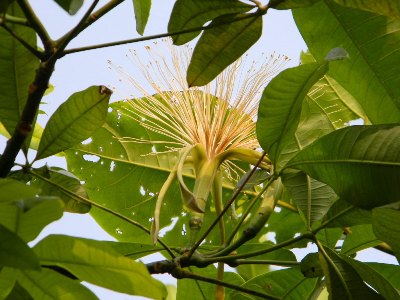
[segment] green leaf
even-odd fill
[[[84,1],[85,0],[54,0],[57,4],[61,6],[68,14],[73,15],[77,13],[82,6]]]
[[[72,193],[85,198],[89,198],[84,188],[81,184],[78,178],[72,174],[60,168],[56,168],[54,167],[50,169],[46,166],[34,172],[42,171],[42,176],[46,177],[48,181],[43,180],[35,176],[31,181],[31,186],[37,187],[41,190],[40,195],[50,195],[59,197],[64,203],[64,211],[68,212],[77,213],[85,213],[89,212],[91,207],[90,204],[82,202],[82,201],[63,190],[62,188],[66,189]]]
[[[39,192],[38,189],[29,186],[19,181],[13,179],[5,178],[0,178],[0,188],[1,192],[0,197],[0,203],[12,202],[18,200],[26,198],[33,198]]]
[[[58,235],[50,235],[37,244],[34,249],[42,264],[57,266],[66,269],[80,279],[112,290],[133,295],[139,295],[155,299],[160,299],[166,297],[166,290],[163,284],[152,278],[149,274],[146,267],[142,263],[136,262],[118,253],[108,245],[98,241],[73,237]]]
[[[220,16],[229,14],[242,13],[246,12],[254,7],[254,6],[243,3],[236,0],[227,0],[223,1],[215,0],[198,1],[194,0],[179,0],[175,2],[169,21],[168,28],[168,32],[171,33],[193,28],[201,27],[207,22],[212,20]],[[177,35],[172,37],[175,45],[181,45],[186,43],[195,38],[200,32],[200,31]]]
[[[17,280],[13,288],[6,299],[7,300],[33,300],[32,296],[18,283],[18,281]]]
[[[372,223],[374,232],[379,239],[385,242],[390,245],[398,260],[400,260],[400,211],[395,209],[387,208],[376,208],[372,210]]]
[[[160,252],[165,249],[158,247],[157,247],[153,245],[138,243],[134,243],[114,242],[105,242],[104,240],[103,244],[106,244],[111,247],[119,253],[134,260],[154,253]]]
[[[58,299],[73,300],[80,299],[94,300],[98,298],[87,288],[79,283],[79,281],[68,278],[52,270],[43,267],[40,272],[34,271],[16,271],[18,283],[35,299],[51,300]]]
[[[323,272],[321,264],[319,259],[319,255],[318,252],[314,252],[316,253],[308,253],[301,261],[300,268],[301,272],[305,277],[309,278],[322,277],[324,273]]]
[[[338,4],[349,7],[368,11],[384,15],[388,17],[400,19],[400,4],[398,1],[388,0],[382,0],[378,1],[370,0],[333,0]]]
[[[134,10],[135,13],[136,27],[137,32],[141,35],[143,35],[149,16],[151,7],[151,0],[133,0]]]
[[[323,0],[312,6],[292,10],[297,25],[312,54],[318,61],[322,61],[329,50],[339,46],[345,49],[349,54],[350,59],[331,66],[328,75],[333,78],[359,102],[372,123],[388,123],[400,121],[400,76],[397,70],[398,61],[400,61],[399,40],[398,31],[400,27],[400,23],[393,19],[367,12],[346,8],[336,4],[331,1]]]
[[[1,40],[0,54],[0,119],[9,134],[13,133],[21,115],[28,96],[28,86],[32,83],[35,76],[35,70],[39,63],[39,59],[36,57],[14,38],[4,29],[0,26],[0,42]],[[36,48],[36,34],[31,28],[7,23],[11,30],[34,48]],[[16,2],[8,8],[8,14],[19,17],[23,15]]]
[[[262,274],[267,272],[271,269],[269,265],[257,264],[243,264],[236,267],[237,272],[246,280],[249,280],[254,277]],[[282,248],[256,257],[257,260],[282,261],[288,261],[295,262],[296,258],[294,254],[289,250]],[[238,255],[266,249],[275,245],[271,242],[267,242],[260,243],[246,243],[241,246],[236,250]]]
[[[38,189],[15,180],[9,179],[0,179],[0,188],[2,192],[0,196],[0,223],[10,230],[15,232],[26,241],[30,241],[36,238],[37,236],[46,225],[60,218],[63,213],[63,203],[58,198],[44,197],[36,197],[39,191]]]
[[[332,250],[328,248],[320,249],[320,261],[326,277],[326,283],[328,288],[330,299],[356,299],[358,298],[375,300],[380,299],[384,299],[364,283],[361,277],[353,267]]]
[[[16,280],[15,276],[10,276],[7,271],[6,268],[2,268],[0,271],[0,299],[6,299],[13,289],[14,286],[16,282]]]
[[[18,236],[5,227],[0,223],[0,266],[6,266],[21,269],[40,269],[40,265],[38,259],[35,254],[23,240]]]
[[[360,262],[343,255],[341,255],[342,259],[344,260],[354,268],[364,281],[374,288],[379,294],[383,296],[384,299],[399,299],[400,295],[399,291],[390,283],[386,276],[380,274],[368,265],[368,264]],[[398,265],[397,267],[398,271],[399,269]]]
[[[354,205],[350,204],[346,201],[340,199],[335,201],[327,213],[323,220],[324,221],[331,221],[327,225],[328,228],[334,227],[338,227],[342,228],[357,225],[363,224],[367,224],[371,223],[371,212],[354,206]]]
[[[326,228],[326,227],[317,232],[316,238],[325,246],[329,247],[330,248],[334,248],[336,245],[338,241],[342,236],[344,231],[340,228]]]
[[[69,170],[85,182],[84,186],[91,200],[105,206],[146,227],[150,228],[154,214],[155,205],[158,194],[163,184],[177,161],[178,153],[172,151],[164,145],[155,141],[166,141],[165,136],[146,129],[139,123],[129,103],[123,102],[111,103],[106,123],[90,139],[68,151],[66,155]],[[187,225],[189,221],[189,215],[183,207],[178,183],[174,181],[167,193],[161,209],[160,227],[162,239],[169,244],[177,246],[185,246],[188,242]],[[152,243],[148,233],[133,226],[129,223],[92,206],[91,214],[104,229],[120,241],[142,243]],[[215,212],[211,212],[211,208],[207,206],[207,213],[204,222],[204,228],[214,220]],[[194,182],[192,173],[184,171],[185,183],[192,187]],[[224,200],[230,197],[233,186],[228,186],[223,193]],[[213,243],[218,243],[219,238],[210,237]],[[141,143],[135,142],[140,139],[148,142]],[[227,228],[232,220],[226,224]]]
[[[46,225],[62,217],[63,213],[63,202],[57,198],[51,198],[37,197],[35,198],[27,199],[12,203],[0,205],[0,223],[5,226],[10,230],[14,231],[26,241],[31,241],[36,238]]]
[[[381,243],[377,238],[373,232],[372,225],[370,224],[365,224],[361,225],[351,226],[346,233],[346,237],[343,243],[341,250],[342,254],[350,255],[367,248],[373,247]]]
[[[273,297],[276,297],[280,299],[291,299],[295,300],[300,299],[308,299],[312,293],[318,279],[305,278],[299,269],[289,268],[291,269],[280,270],[266,273],[258,276],[244,283],[242,286],[250,289],[265,293]],[[235,291],[230,294],[231,299],[239,300],[250,299],[243,294]]]
[[[400,183],[400,157],[397,150],[400,145],[400,125],[372,125],[370,126],[352,126],[335,131],[321,138],[301,151],[287,163],[286,167],[302,170],[312,177],[331,186],[338,196],[347,201],[362,208],[370,208],[398,201],[400,194],[398,187]]]
[[[400,267],[397,265],[386,264],[380,263],[368,262],[370,263],[365,263],[385,278],[385,280],[389,281],[397,290],[400,290]]]
[[[269,238],[269,236],[265,237],[266,234],[272,234],[271,238],[277,242],[275,243],[280,243],[293,238],[300,233],[304,232],[307,230],[303,221],[298,213],[282,207],[283,208],[276,208],[274,213],[270,217],[267,224],[260,233],[262,237],[261,241]],[[307,245],[307,241],[303,241],[296,244],[297,247],[304,247]]]
[[[200,281],[190,280],[178,280],[177,285],[177,293],[176,300],[184,300],[188,299],[189,294],[191,299],[215,299],[215,285]],[[215,278],[217,277],[217,271],[215,267],[211,265],[206,268],[199,268],[191,267],[192,272],[206,277]],[[244,281],[238,274],[231,272],[224,272],[224,281],[237,285],[243,285]],[[225,293],[228,294],[231,290],[229,289],[225,289]]]
[[[287,144],[292,141],[300,119],[302,103],[309,90],[328,70],[328,63],[311,63],[284,70],[270,82],[264,91],[259,106],[257,126],[257,136],[261,146],[269,155],[275,166],[279,161],[279,156]]]
[[[285,186],[290,192],[294,202],[303,213],[307,221],[307,227],[310,228],[313,223],[321,219],[327,212],[337,197],[333,190],[329,186],[314,179],[301,172],[297,172],[295,173],[288,173],[283,176],[282,179]]]
[[[4,0],[0,2],[0,14],[5,14],[7,12],[8,6],[15,0]]]
[[[41,159],[65,150],[86,139],[97,129],[104,123],[106,117],[109,100],[112,92],[107,88],[103,86],[92,86],[85,90],[75,93],[68,98],[66,102],[62,104],[50,118],[44,130],[42,138],[37,153],[36,160]]]
[[[268,7],[281,10],[287,9],[291,9],[296,8],[308,6],[312,5],[321,0],[270,0],[268,4]]]
[[[321,109],[335,129],[341,128],[349,125],[350,122],[361,118],[365,124],[371,124],[362,108],[355,98],[334,79],[332,77],[325,74],[325,76],[316,83],[309,92],[306,99],[313,102]],[[308,52],[301,52],[301,63],[312,63],[316,62],[313,56]],[[333,55],[336,49],[332,49],[327,56]],[[302,114],[305,108],[303,103]],[[312,110],[311,113],[315,113]]]
[[[235,61],[244,53],[260,38],[262,30],[262,16],[258,14],[233,14],[216,18],[211,22],[211,26],[218,25],[204,32],[197,43],[192,55],[191,61],[188,67],[187,76],[187,81],[190,86],[199,86],[207,84],[211,81],[228,66]]]

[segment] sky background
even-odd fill
[[[117,73],[109,69],[107,61],[111,60],[113,64],[122,66],[129,74],[134,75],[135,69],[127,57],[130,49],[140,49],[153,42],[140,42],[140,43],[117,46],[67,55],[58,62],[50,82],[55,87],[54,91],[43,99],[46,103],[40,108],[48,113],[39,117],[39,124],[44,125],[55,109],[73,93],[87,88],[92,85],[105,85],[111,88],[116,88],[111,101],[120,100],[127,92],[122,88]],[[300,52],[307,49],[294,23],[290,11],[276,11],[270,10],[263,19],[264,23],[262,38],[248,51],[250,58],[257,60],[261,53],[269,54],[274,52],[286,55],[291,59],[287,67],[298,65]],[[71,48],[140,37],[136,31],[132,1],[128,0],[100,19],[82,33],[67,48]],[[53,39],[59,38],[77,23],[92,1],[85,1],[84,7],[74,16],[70,16],[59,7],[55,2],[50,0],[45,1],[29,1]],[[38,238],[40,239],[49,234],[65,234],[101,240],[115,240],[102,230],[89,215],[77,215],[66,213],[62,219],[47,226]],[[162,33],[166,32],[170,13],[172,9],[174,1],[170,0],[154,0],[147,27],[144,36]],[[140,299],[142,298],[115,293],[101,288],[90,286],[100,299]],[[376,254],[381,256],[379,260],[395,264],[395,260],[378,252],[365,251],[356,258],[364,260],[377,260]],[[48,165],[66,167],[65,162],[62,158],[53,158],[46,161]],[[167,275],[157,275],[156,277],[165,282],[175,284],[175,280]],[[0,137],[0,149],[4,148],[6,139]],[[161,257],[147,257],[146,261],[153,261]],[[295,254],[299,257],[304,256],[304,251]],[[40,161],[33,166],[37,167],[45,163]],[[100,1],[99,7],[108,1]]]

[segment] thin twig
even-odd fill
[[[57,49],[57,53],[59,53],[63,51],[70,41],[83,31],[83,29],[84,25],[91,14],[97,5],[99,1],[100,0],[94,0],[93,2],[76,26],[73,28],[71,30],[58,40],[56,41],[58,50]]]
[[[230,263],[229,261],[229,265],[231,266],[235,266],[247,264],[254,264],[273,265],[285,267],[294,266],[298,266],[300,263],[296,261],[289,261],[269,260],[264,260],[246,259],[238,259]]]
[[[141,224],[109,208],[103,206],[91,200],[74,193],[60,185],[55,183],[48,179],[33,171],[29,171],[29,173],[38,178],[56,187],[61,191],[66,194],[75,198],[82,202],[87,203],[102,210],[111,214],[139,228],[149,234],[150,234],[150,230]],[[157,240],[169,254],[170,254],[171,258],[176,258],[172,251],[161,239],[157,239]]]
[[[52,45],[52,41],[47,31],[42,23],[35,13],[30,5],[27,0],[17,0],[17,1],[28,21],[30,25],[35,31],[38,35],[42,42],[46,51],[50,49]]]
[[[264,192],[268,189],[270,185],[267,184],[257,195],[257,196],[252,199],[249,205],[243,215],[242,215],[240,219],[235,226],[235,227],[226,241],[227,246],[228,245],[231,243],[242,224],[247,217],[254,206],[255,204]]]
[[[115,46],[146,41],[160,38],[176,36],[181,34],[188,33],[205,30],[224,25],[227,23],[221,22],[213,23],[208,25],[192,28],[182,30],[174,32],[151,35],[149,36],[130,39],[112,42],[93,45],[68,49],[63,51],[62,55],[64,55],[102,48]],[[232,23],[253,17],[258,14],[257,12],[252,14],[247,14],[231,20],[229,23]]]
[[[217,224],[229,208],[239,195],[247,183],[248,181],[254,173],[258,166],[262,161],[266,153],[264,152],[256,164],[246,178],[242,183],[236,190],[229,201],[226,204],[224,208],[214,221],[204,233],[201,237],[191,249],[188,255],[190,257],[197,249],[203,241]]]
[[[241,254],[234,255],[206,257],[202,258],[202,264],[206,265],[218,262],[225,262],[229,264],[232,261],[234,261],[238,259],[244,259],[253,257],[265,254],[282,248],[295,243],[304,239],[307,239],[314,240],[314,235],[311,233],[305,233],[295,238],[290,239],[283,242],[262,250],[255,251]]]

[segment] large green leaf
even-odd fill
[[[65,150],[86,139],[97,129],[104,123],[106,117],[109,100],[112,92],[107,88],[103,86],[93,86],[82,91],[75,93],[68,98],[66,102],[62,104],[50,118],[44,130],[37,154],[36,159],[41,159]]]
[[[264,91],[259,106],[257,126],[257,136],[260,144],[267,153],[275,165],[278,163],[280,154],[287,144],[292,141],[300,119],[302,103],[309,90],[328,70],[328,63],[313,63],[303,65],[285,70],[273,79],[268,85]]]
[[[370,122],[361,106],[357,101],[345,88],[329,75],[325,74],[325,76],[318,81],[312,88],[307,95],[306,99],[314,102],[322,111],[335,129],[341,128],[347,126],[352,122],[361,118],[365,124],[369,124]],[[309,51],[301,53],[301,63],[312,63],[316,61]],[[302,114],[304,111],[304,106],[302,109]]]
[[[378,1],[372,0],[333,0],[337,3],[349,7],[361,9],[388,16],[389,17],[400,19],[400,4],[398,1],[388,0],[382,0]]]
[[[397,150],[400,145],[400,125],[375,125],[373,126],[352,126],[335,131],[321,138],[301,151],[287,163],[286,167],[299,169],[304,171],[310,176],[331,186],[338,196],[355,205],[364,208],[369,208],[397,201],[400,197],[400,191],[397,187],[400,183],[400,156]]]
[[[330,299],[349,299],[349,300],[358,298],[376,300],[384,298],[379,295],[372,289],[365,284],[360,276],[354,268],[347,262],[332,250],[328,248],[324,248],[324,252],[320,252],[320,261],[326,277],[326,283],[329,291]]]
[[[273,297],[276,297],[280,299],[291,299],[295,300],[300,299],[308,299],[312,293],[317,282],[317,279],[305,278],[299,269],[288,269],[269,272],[258,276],[244,283],[242,286],[249,289],[265,293]],[[239,300],[250,299],[243,294],[235,291],[231,293],[231,299]]]
[[[290,9],[302,7],[311,5],[321,0],[271,0],[270,2],[269,0],[268,6],[275,9]]]
[[[7,178],[0,178],[0,188],[1,192],[0,197],[0,203],[5,203],[26,198],[33,198],[40,191],[36,188],[33,188],[19,181],[13,179]]]
[[[400,210],[393,209],[389,208],[376,208],[372,210],[372,220],[373,228],[374,232],[378,238],[385,242],[389,244],[396,255],[397,258],[400,262]]]
[[[133,0],[134,9],[135,13],[136,27],[137,32],[141,35],[143,35],[149,16],[150,12],[151,4],[151,0]]]
[[[63,213],[63,205],[62,201],[55,197],[35,197],[38,191],[37,189],[17,181],[5,179],[0,181],[0,187],[2,187],[2,193],[8,193],[8,197],[0,197],[0,223],[10,230],[15,232],[27,242],[35,239],[45,226],[61,217]]]
[[[135,295],[140,295],[155,299],[163,299],[166,295],[166,291],[164,285],[151,277],[148,272],[146,267],[142,263],[136,262],[120,254],[107,244],[98,241],[67,236],[57,235],[50,235],[37,244],[34,249],[42,264],[56,266],[66,269],[80,279],[100,286],[120,292]]]
[[[0,224],[0,267],[6,266],[21,269],[40,269],[40,265],[38,259],[35,254],[25,242],[18,236],[12,232],[4,226]]]
[[[376,246],[382,242],[377,238],[373,232],[372,225],[370,224],[365,224],[361,225],[352,226],[346,233],[346,237],[344,241],[341,249],[341,253],[348,255],[350,255],[367,248]]]
[[[6,299],[12,290],[16,282],[16,280],[15,276],[10,276],[5,268],[2,268],[2,270],[0,270],[0,299]]]
[[[52,270],[43,267],[40,272],[36,271],[15,271],[18,282],[34,299],[52,300],[57,299],[73,300],[78,299],[82,299],[93,300],[98,299],[89,289],[82,285],[79,281],[68,278]]]
[[[145,129],[137,120],[129,103],[119,102],[112,104],[105,124],[88,140],[67,152],[68,169],[81,179],[91,200],[115,211],[132,220],[150,229],[154,212],[157,196],[163,184],[176,163],[178,154],[156,141],[166,141],[166,137],[155,132]],[[174,182],[168,191],[161,209],[160,227],[163,240],[172,245],[186,245],[188,241],[187,225],[189,220],[189,215],[183,207],[178,183]],[[97,208],[92,207],[91,214],[101,226],[120,241],[143,243],[152,243],[148,233],[135,227],[131,224]],[[213,221],[215,214],[211,212],[206,214],[204,222],[204,228]],[[185,181],[189,186],[193,186],[193,179],[185,172]],[[224,189],[224,199],[230,196],[230,190]],[[138,139],[151,141],[149,143],[137,142]],[[215,244],[220,238],[212,238]],[[206,207],[208,213],[211,207]]]
[[[19,42],[8,33],[4,28],[0,27],[0,42],[1,40],[0,54],[0,119],[9,134],[12,134],[18,122],[27,99],[29,86],[32,82],[35,76],[35,68],[38,66],[39,60]],[[28,43],[34,48],[36,48],[36,34],[31,28],[11,24],[7,24],[18,36]],[[8,9],[8,14],[15,16],[23,16],[19,8],[15,2]]]
[[[262,16],[258,14],[233,14],[219,17],[213,20],[211,25],[218,25],[204,32],[197,43],[192,55],[190,63],[188,67],[187,76],[187,81],[190,86],[199,86],[207,84],[228,66],[238,59],[244,53],[260,38],[262,30]]]
[[[313,56],[319,61],[324,59],[326,53],[331,49],[339,46],[344,48],[349,53],[350,59],[331,67],[328,74],[344,87],[349,93],[358,100],[372,123],[383,123],[398,122],[400,118],[400,101],[398,96],[400,92],[400,77],[397,71],[397,65],[400,60],[399,42],[400,38],[399,29],[400,23],[396,20],[367,12],[346,8],[336,4],[331,1],[323,0],[312,6],[292,10],[297,25]]]
[[[398,290],[400,290],[400,269],[399,265],[395,265],[379,263],[370,262],[366,264],[380,274],[388,281]]]
[[[340,256],[354,268],[364,281],[374,288],[378,292],[386,299],[400,299],[400,294],[398,290],[394,287],[386,277],[380,274],[372,268],[365,263],[360,262],[352,259],[346,256]]]
[[[322,221],[329,222],[326,226],[330,228],[333,227],[337,227],[342,228],[357,225],[363,224],[367,224],[371,223],[371,212],[354,206],[346,201],[339,199],[332,205]]]
[[[63,202],[57,198],[48,198],[38,197],[40,198],[27,199],[14,204],[2,205],[0,213],[1,219],[0,223],[19,234],[25,241],[31,241],[37,237],[44,227],[48,225],[48,224],[61,218],[63,214]]]
[[[283,176],[283,181],[285,185],[291,193],[294,202],[302,212],[306,219],[308,229],[316,221],[320,220],[326,213],[337,197],[333,190],[327,185],[312,178],[301,172],[294,173],[290,173]]]
[[[227,0],[223,1],[215,0],[204,0],[200,2],[195,0],[179,0],[175,2],[169,21],[168,32],[171,33],[203,26],[206,22],[214,19],[219,16],[228,14],[243,13],[253,8],[254,7],[236,0]],[[177,35],[172,37],[175,45],[182,45],[195,38],[201,31]]]
[[[103,244],[106,244],[110,246],[119,253],[134,260],[157,252],[161,252],[163,249],[162,247],[147,244],[137,243],[112,242],[105,242],[104,240]]]
[[[37,187],[41,189],[40,195],[50,195],[59,197],[64,203],[64,211],[75,213],[88,213],[91,207],[90,205],[81,201],[76,197],[70,194],[72,193],[84,198],[89,198],[84,188],[81,184],[78,178],[77,178],[72,174],[62,169],[53,167],[54,168],[49,168],[46,166],[34,172],[40,172],[46,180],[35,176],[30,182],[31,186]],[[66,189],[71,193],[69,193],[64,190]]]
[[[68,14],[73,15],[77,13],[82,6],[84,1],[85,0],[53,0],[62,7]]]
[[[30,294],[17,282],[16,282],[12,290],[9,294],[6,300],[34,300]]]

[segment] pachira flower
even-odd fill
[[[186,73],[192,50],[188,47],[174,47],[168,39],[159,44],[155,43],[154,47],[146,46],[149,56],[148,63],[143,62],[143,56],[138,57],[133,50],[132,57],[151,89],[135,78],[128,75],[129,80],[142,95],[140,99],[130,101],[135,120],[148,129],[165,136],[171,151],[179,151],[179,159],[159,193],[156,206],[153,227],[153,242],[157,239],[161,206],[168,188],[176,178],[179,182],[182,197],[185,205],[192,214],[190,228],[200,226],[210,192],[219,185],[218,189],[222,189],[221,174],[238,174],[238,168],[233,162],[238,160],[251,164],[258,162],[261,156],[255,130],[255,121],[261,92],[267,83],[282,67],[288,57],[271,55],[260,59],[261,63],[257,62],[249,63],[247,57],[241,58],[224,71],[211,83],[201,87],[188,87],[186,80]],[[188,188],[184,181],[183,169],[192,166],[195,176],[194,190]],[[266,169],[270,169],[270,162],[266,156],[259,166]],[[214,205],[221,207],[221,199],[214,199]],[[213,191],[213,198],[218,198],[219,191]]]

